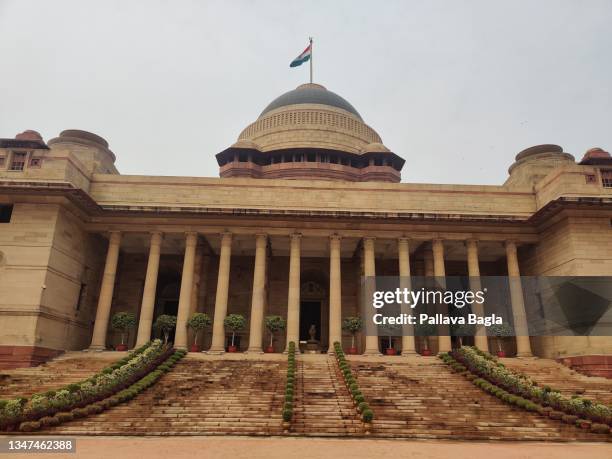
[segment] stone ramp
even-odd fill
[[[107,352],[91,353],[79,351],[74,351],[63,354],[39,366],[0,371],[0,398],[8,398],[20,396],[28,397],[33,394],[57,389],[68,384],[84,380],[92,376],[103,368],[124,357],[127,353],[121,352]]]
[[[98,415],[69,422],[48,430],[47,433],[61,434],[112,435],[274,435],[282,433],[281,417],[287,361],[203,359],[199,356],[188,355],[158,381],[156,385],[145,391],[129,402],[112,408]]]
[[[352,398],[343,382],[334,357],[325,355],[300,355],[297,361],[297,392],[294,399],[294,416],[290,432],[295,435],[306,436],[363,436],[363,426],[353,405]]]
[[[463,377],[450,371],[447,366],[434,357],[416,357],[359,361],[359,357],[351,357],[350,362],[361,389],[375,414],[371,435],[376,437],[480,440],[607,441],[608,436],[595,434],[512,407],[485,393]]]
[[[530,377],[541,386],[547,385],[558,390],[566,396],[578,395],[608,405],[612,405],[612,380],[601,377],[584,375],[573,370],[553,360],[533,358],[522,359],[512,358],[499,359],[505,365],[512,370],[520,372]]]

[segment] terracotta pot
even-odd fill
[[[506,357],[506,353],[503,351],[498,351],[497,353],[497,357],[501,358],[505,358]]]
[[[357,348],[358,347],[349,347],[347,351],[347,354],[356,355],[358,351]]]
[[[431,350],[427,349],[423,349],[425,350],[422,350],[421,355],[424,356],[430,356],[432,355]]]
[[[199,352],[200,350],[199,345],[195,344],[192,344],[190,347],[189,351],[192,352]]]
[[[388,355],[396,355],[396,352],[394,348],[388,348],[385,350],[385,354]]]
[[[116,351],[127,351],[128,347],[126,344],[117,344],[115,348]]]
[[[228,348],[228,352],[232,353],[236,353],[237,351],[237,346],[229,346]]]
[[[273,346],[267,346],[265,349],[265,353],[274,353],[275,351]]]

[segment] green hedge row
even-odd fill
[[[610,433],[610,427],[607,423],[599,422],[595,422],[580,416],[573,412],[566,412],[558,410],[548,404],[542,404],[541,400],[535,395],[529,395],[526,397],[521,394],[519,389],[508,387],[502,387],[491,380],[486,379],[480,375],[473,364],[467,360],[458,361],[455,357],[456,353],[442,353],[437,356],[456,372],[461,374],[482,390],[496,397],[502,401],[508,404],[527,411],[534,412],[546,417],[568,423],[584,429],[588,429],[596,433]],[[474,355],[480,356],[483,359],[496,365],[500,365],[505,368],[502,364],[498,364],[492,356],[486,355],[481,351],[474,348],[468,351]],[[528,378],[522,374],[521,380]],[[544,392],[549,392],[548,387]],[[532,380],[531,384],[536,384]]]
[[[373,412],[365,400],[365,398],[360,390],[356,380],[353,375],[342,348],[339,342],[334,342],[334,348],[335,354],[346,385],[349,390],[358,410],[361,414],[362,420],[367,423],[371,423],[374,418],[374,414]]]
[[[291,422],[293,415],[293,404],[295,389],[296,367],[296,347],[295,342],[291,341],[288,346],[288,362],[286,383],[285,390],[285,395],[282,413],[283,422]]]
[[[30,432],[38,430],[41,428],[55,426],[62,423],[100,413],[105,410],[122,403],[127,402],[146,389],[156,383],[159,378],[166,372],[170,370],[187,352],[183,350],[176,350],[173,354],[168,357],[152,371],[151,371],[136,382],[115,394],[100,401],[66,411],[59,412],[52,416],[45,416],[37,420],[20,422],[19,431],[24,432]]]

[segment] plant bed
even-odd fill
[[[157,382],[158,379],[187,353],[181,350],[172,351],[172,349],[166,349],[164,353],[151,366],[151,370],[131,384],[117,393],[98,402],[89,404],[81,408],[76,408],[69,412],[61,412],[57,413],[53,416],[45,416],[36,421],[25,421],[20,423],[18,429],[21,432],[32,432],[43,428],[56,426],[62,423],[101,413],[105,410],[130,400],[143,391]]]
[[[357,382],[351,371],[350,365],[347,361],[341,346],[339,342],[334,342],[334,350],[339,370],[342,374],[345,383],[350,393],[357,411],[360,415],[362,421],[364,425],[365,434],[368,435],[371,430],[371,424],[375,415],[365,400],[365,398],[360,390]]]
[[[164,347],[159,339],[143,346],[86,380],[40,394],[35,394],[28,398],[22,397],[0,401],[0,429],[7,431],[14,431],[22,422],[34,422],[46,417],[50,417],[61,412],[68,412],[78,408],[82,408],[105,399],[133,384],[155,368],[166,358],[171,349]]]
[[[295,342],[291,341],[288,346],[288,361],[284,403],[282,410],[282,425],[284,433],[288,433],[290,429],[291,423],[293,416],[293,405],[295,389],[295,382],[297,369],[296,360],[296,347]]]
[[[541,387],[535,382],[526,376],[509,370],[495,358],[489,354],[472,347],[463,347],[448,353],[443,353],[438,356],[455,372],[467,372],[477,377],[471,380],[478,387],[505,402],[521,409],[536,412],[541,415],[586,429],[591,429],[592,424],[597,423],[609,427],[611,410],[607,406],[595,403],[590,400],[577,397],[569,398],[547,386]],[[592,431],[606,433],[604,428],[599,428]]]

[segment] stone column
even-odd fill
[[[468,272],[471,291],[478,291],[482,290],[482,286],[480,278],[479,262],[478,257],[478,241],[475,239],[466,240]],[[485,327],[483,326],[477,327],[475,338],[475,346],[483,351],[488,352],[488,341]],[[474,303],[472,312],[481,317],[485,315],[484,304]]]
[[[438,284],[442,283],[441,287],[445,289],[445,282],[443,278],[445,277],[444,250],[443,240],[439,239],[434,239],[432,242],[434,269],[434,275]],[[451,350],[451,341],[450,336],[446,335],[438,336],[438,352],[447,352]],[[446,330],[444,333],[448,332],[448,326],[438,327],[438,329]],[[446,308],[444,310],[446,314]]]
[[[90,348],[92,350],[104,350],[106,347],[106,338],[112,300],[116,275],[119,253],[121,237],[121,233],[117,231],[111,231],[110,236],[105,265],[100,292],[96,315]]]
[[[374,279],[367,279],[376,277],[375,268],[375,238],[371,237],[366,237],[363,239],[364,261],[364,275],[366,279],[365,287],[366,289],[366,298],[371,298],[376,285]],[[380,355],[378,340],[378,333],[375,335],[366,335],[365,342],[365,346],[364,355]]]
[[[195,257],[198,235],[194,232],[190,232],[186,234],[186,242],[183,267],[182,273],[178,307],[174,346],[179,349],[187,349],[187,323],[191,309],[191,305],[195,262]]]
[[[290,251],[289,282],[288,293],[287,328],[286,350],[288,350],[289,343],[293,341],[298,349],[299,347],[299,331],[300,299],[301,251],[301,234],[291,234]]]
[[[213,331],[211,347],[209,352],[216,353],[223,353],[225,349],[224,343],[225,341],[225,333],[224,320],[227,314],[227,306],[228,300],[232,237],[231,233],[227,232],[222,234],[219,262],[219,266],[213,325]]]
[[[146,343],[151,339],[151,333],[154,310],[161,249],[162,237],[162,232],[152,232],[150,239],[150,247],[147,267],[143,294],[141,306],[139,323],[136,343],[136,347],[140,347]]]
[[[338,342],[342,343],[341,316],[342,316],[341,309],[341,237],[335,234],[330,237],[330,281],[329,304],[329,344],[328,353],[334,353],[334,343]]]
[[[508,278],[509,282],[513,316],[517,348],[517,357],[528,357],[532,356],[531,348],[525,309],[517,252],[517,247],[515,241],[506,241],[505,245],[506,251],[508,271]]]
[[[261,353],[262,349],[265,290],[266,266],[267,234],[256,234],[256,243],[254,267],[254,272],[252,292],[252,301],[250,319],[250,323],[249,346],[247,352],[252,353]]]
[[[400,238],[398,241],[398,257],[399,265],[400,287],[402,289],[411,289],[411,282],[409,242],[409,238]],[[405,357],[416,354],[415,340],[413,326],[408,324],[403,326],[402,347],[402,351],[401,355]],[[409,305],[402,305],[402,313],[410,313],[411,309]]]
[[[195,257],[194,276],[192,289],[191,294],[190,308],[189,317],[193,316],[194,312],[198,312],[198,303],[203,269],[203,248],[201,244],[198,244],[196,248]]]

